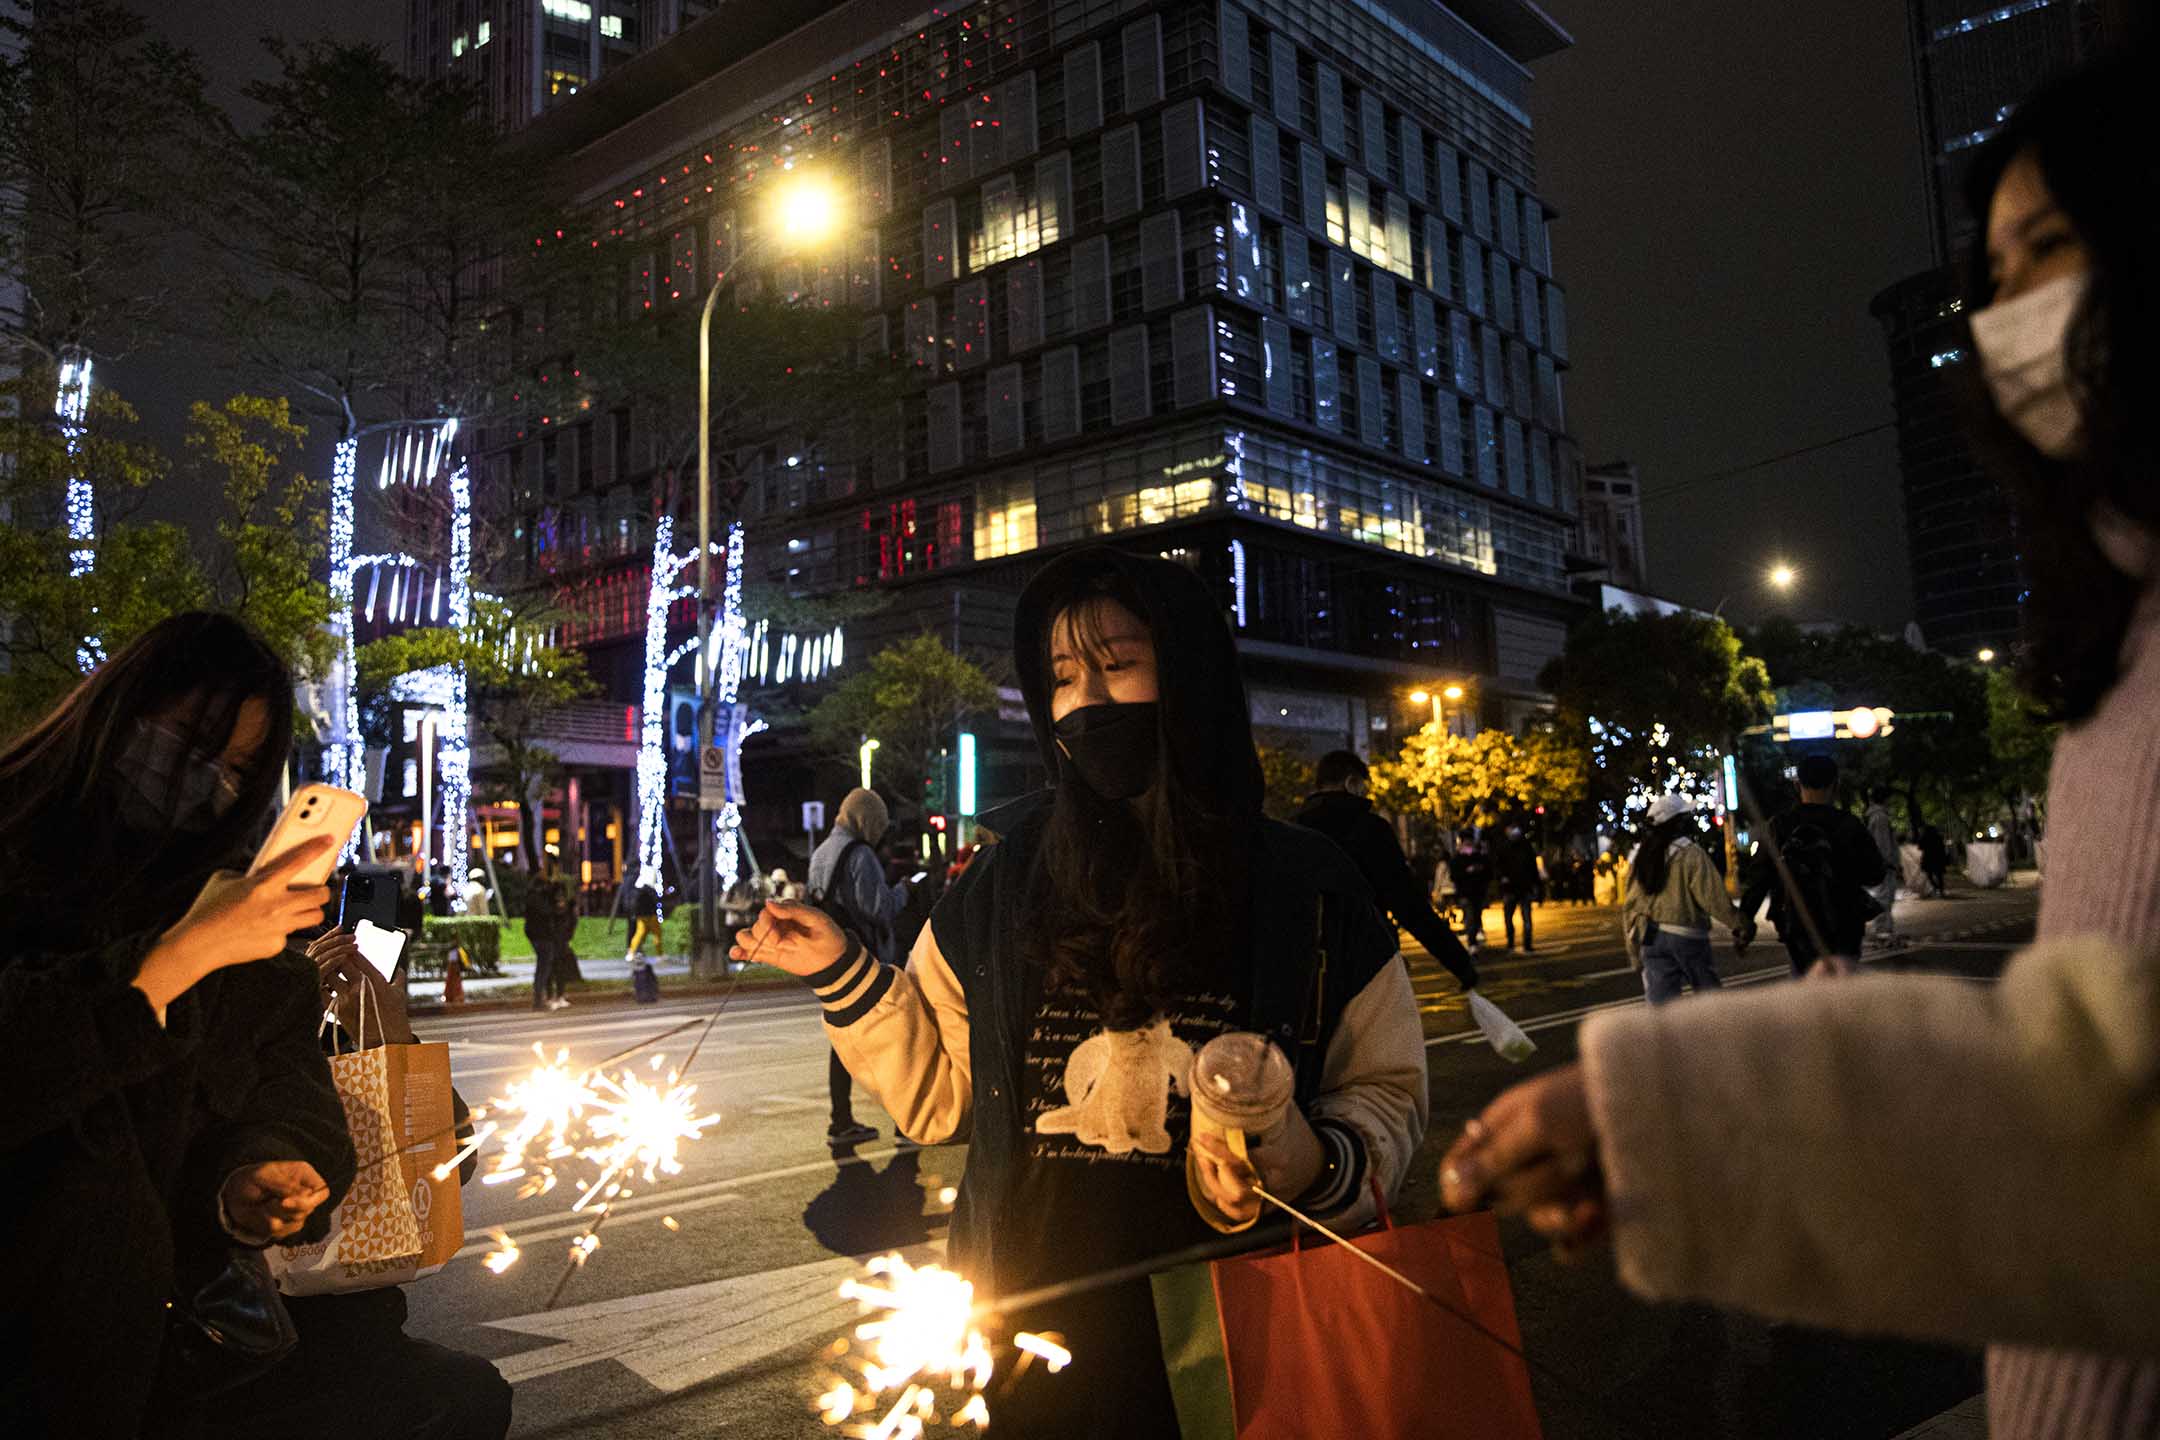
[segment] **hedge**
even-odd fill
[[[463,949],[470,972],[481,977],[501,975],[502,920],[492,917],[466,916],[427,916],[424,923],[423,938],[426,943],[455,945]]]

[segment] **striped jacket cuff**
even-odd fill
[[[1299,1200],[1297,1208],[1323,1216],[1345,1209],[1364,1191],[1368,1166],[1368,1159],[1364,1139],[1357,1131],[1342,1122],[1317,1118],[1312,1125],[1327,1160],[1321,1175]]]
[[[824,1022],[835,1027],[846,1027],[861,1019],[881,1000],[893,982],[895,970],[875,960],[858,940],[850,937],[849,948],[835,964],[804,978],[824,1008]]]

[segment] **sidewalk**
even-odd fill
[[[1984,1395],[1975,1397],[1897,1436],[1893,1440],[1987,1440],[1988,1429]]]

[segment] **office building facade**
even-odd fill
[[[1148,549],[1190,565],[1216,589],[1240,643],[1262,739],[1302,750],[1386,746],[1417,722],[1407,692],[1442,677],[1471,684],[1491,719],[1524,713],[1579,604],[1567,591],[1566,556],[1580,506],[1580,461],[1566,428],[1567,310],[1533,166],[1528,63],[1569,43],[1535,5],[1500,0],[1443,7],[1418,0],[1002,0],[940,9],[861,0],[847,5],[724,8],[520,137],[609,231],[635,238],[624,274],[635,304],[697,306],[716,275],[769,254],[759,217],[778,177],[815,172],[847,193],[853,216],[831,246],[758,267],[759,281],[807,304],[853,308],[865,350],[899,358],[914,376],[895,425],[854,455],[773,449],[747,485],[750,574],[800,595],[877,590],[888,604],[849,630],[848,655],[928,627],[964,650],[1003,652],[1016,593],[1050,553],[1091,540]],[[577,426],[520,437],[485,460],[491,484],[545,475],[532,563],[563,584],[575,637],[606,653],[640,633],[649,513],[630,417],[595,407]],[[984,745],[983,804],[1014,794],[1036,778],[1024,726],[1011,706]]]
[[[508,127],[518,126],[564,103],[618,70],[633,57],[662,44],[714,7],[715,0],[407,0],[406,73],[420,77],[455,76],[478,86],[496,122]]]
[[[1606,585],[1634,592],[1648,589],[1646,538],[1643,529],[1642,490],[1638,467],[1631,461],[1615,461],[1584,468],[1578,548],[1582,559]]]

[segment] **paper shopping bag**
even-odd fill
[[[1421,1298],[1336,1246],[1294,1247],[1177,1269],[1154,1278],[1158,1324],[1185,1440],[1282,1440],[1348,1433],[1365,1440],[1541,1440],[1495,1219],[1488,1213],[1370,1232],[1352,1242],[1423,1286],[1433,1298]]]
[[[359,1167],[353,1186],[333,1214],[327,1236],[319,1243],[272,1252],[281,1290],[288,1295],[316,1295],[378,1288],[403,1283],[440,1268],[458,1249],[462,1239],[462,1212],[456,1171],[437,1182],[430,1172],[456,1153],[446,1044],[381,1046],[331,1058],[330,1063],[352,1134]]]

